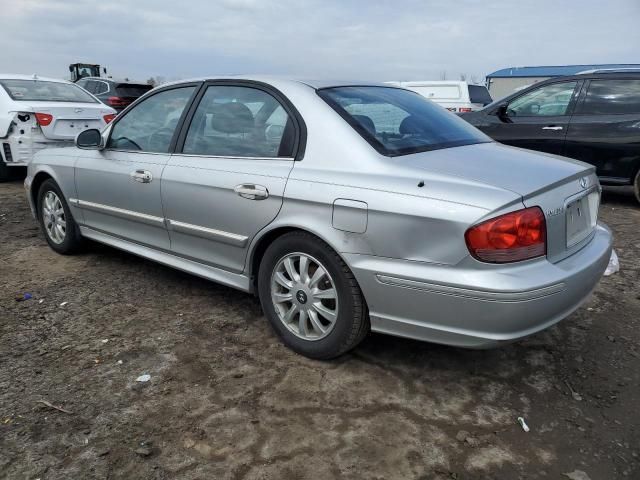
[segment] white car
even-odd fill
[[[104,105],[92,95],[69,81],[35,76],[4,74],[0,74],[0,181],[8,179],[11,175],[11,168],[26,166],[36,152],[45,148],[71,146],[77,134],[87,129],[101,129],[117,115],[113,108]]]
[[[401,82],[387,82],[387,83],[402,87],[416,92],[455,113],[463,113],[479,110],[493,101],[486,87],[482,85],[472,85],[465,81],[403,81]]]

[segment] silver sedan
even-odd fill
[[[600,189],[593,167],[578,161],[499,145],[459,118],[411,91],[386,85],[315,82],[247,77],[185,81],[158,87],[131,105],[103,130],[88,130],[78,135],[75,147],[41,151],[30,164],[25,184],[30,205],[52,249],[65,255],[78,249],[86,237],[259,296],[266,317],[287,346],[311,358],[333,358],[356,346],[371,331],[464,347],[487,347],[518,339],[551,326],[579,307],[597,284],[608,262],[612,240],[609,229],[597,223]]]

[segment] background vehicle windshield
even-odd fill
[[[489,104],[493,101],[486,87],[478,85],[468,85],[468,89],[471,103],[476,103],[481,104],[485,106]]]
[[[463,120],[414,92],[396,88],[363,86],[365,87],[337,87],[318,90],[318,94],[333,108],[381,154],[389,156],[396,156],[425,151],[479,143],[491,142],[492,140]]]
[[[35,80],[9,79],[0,81],[0,83],[14,101],[44,101],[67,102],[98,103],[96,100],[81,88],[73,84]]]

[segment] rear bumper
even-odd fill
[[[608,263],[611,251],[612,237],[607,227],[599,224],[591,241],[573,255],[555,264],[544,259],[502,266],[479,264],[477,268],[462,268],[351,254],[344,255],[359,283],[369,306],[372,331],[420,340],[471,348],[487,348],[522,338],[549,327],[568,316],[584,302],[598,283]]]

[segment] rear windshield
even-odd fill
[[[136,98],[141,96],[153,88],[151,85],[139,84],[118,84],[116,87],[116,91],[118,96],[129,97],[136,97]]]
[[[8,80],[0,80],[0,84],[7,92],[12,99],[16,101],[42,101],[65,102],[98,103],[94,98],[81,88],[74,84],[34,80],[6,79]]]
[[[414,92],[398,88],[365,86],[361,87],[337,87],[318,90],[318,94],[382,155],[397,156],[431,150],[488,142],[492,140],[465,121]]]
[[[486,87],[477,85],[468,85],[470,100],[471,103],[481,104],[485,106],[489,104],[493,101]]]

